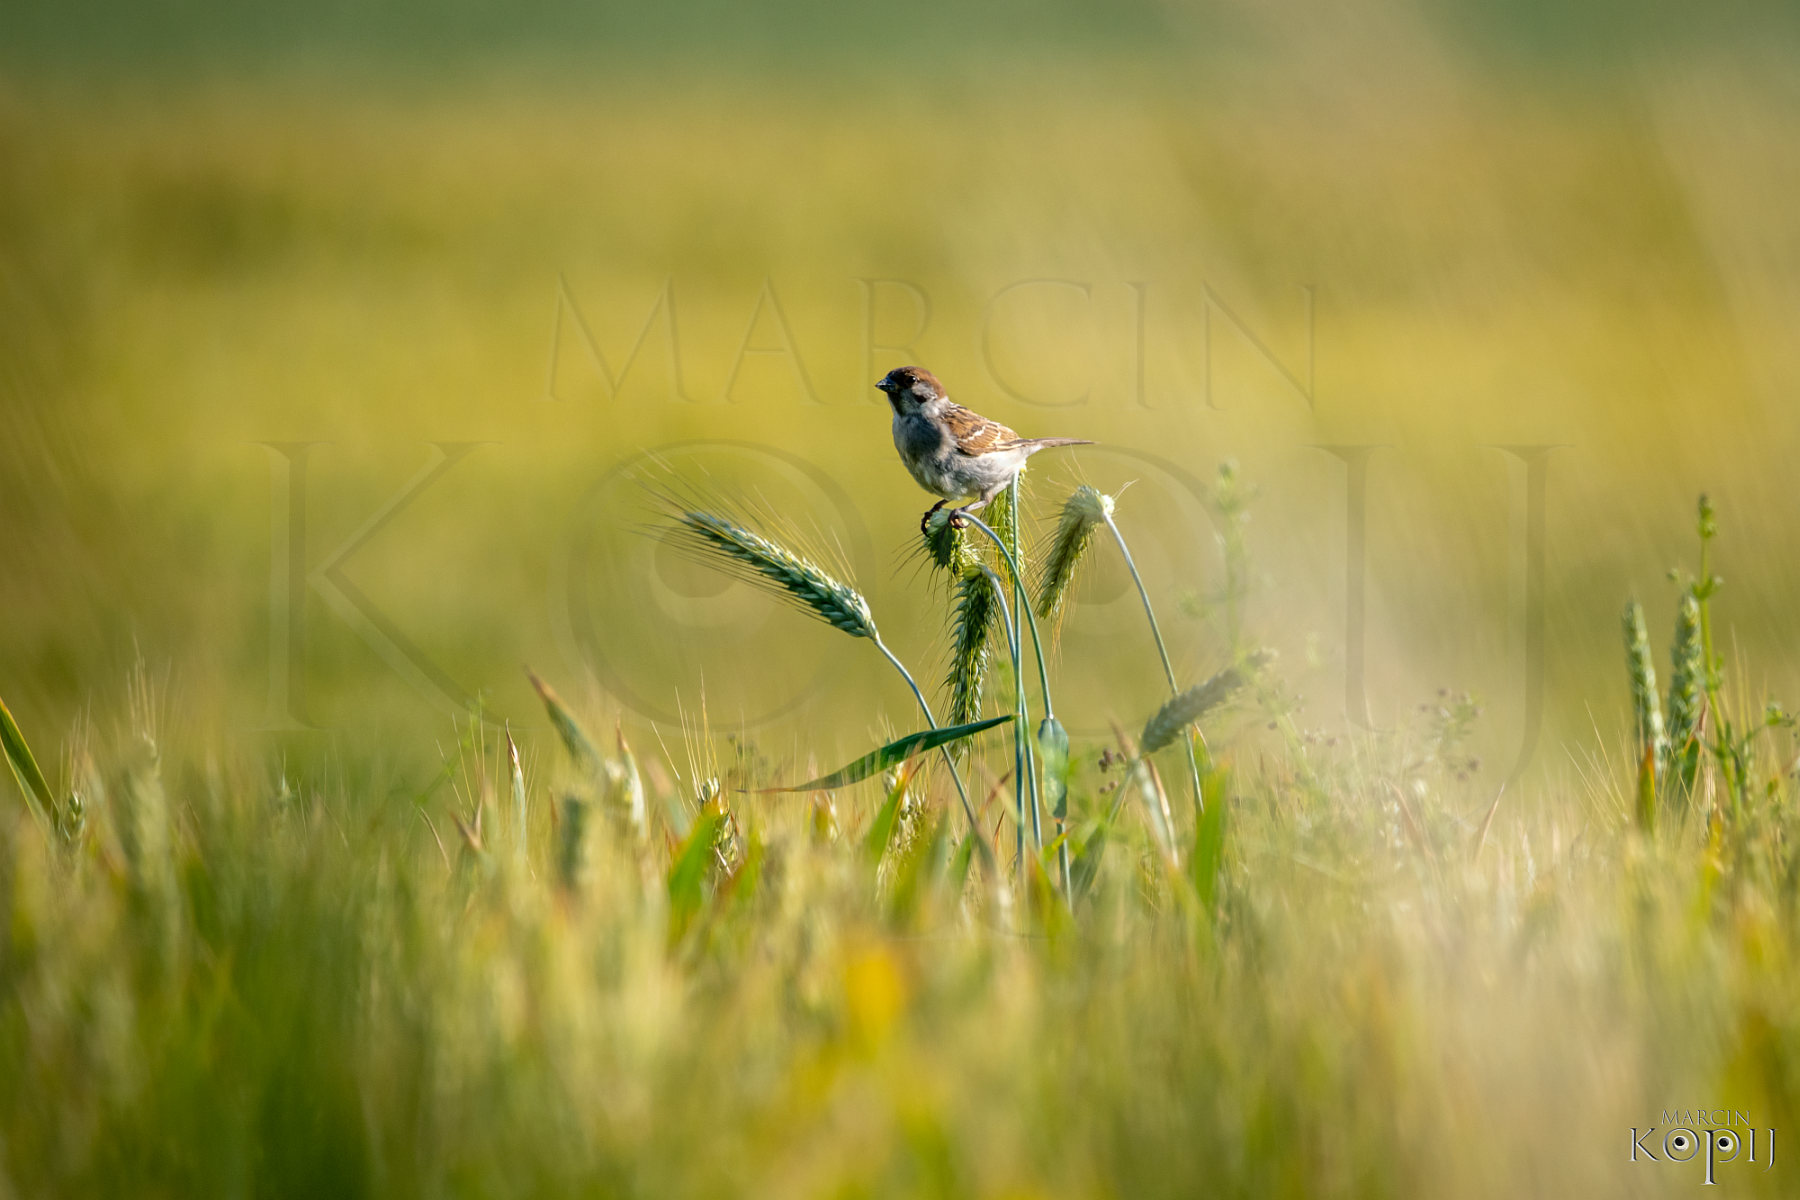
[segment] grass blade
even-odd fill
[[[648,835],[647,815],[643,783],[634,754],[631,750],[620,725],[615,729],[621,771],[620,788],[633,832],[641,840]]]
[[[937,813],[921,818],[926,827],[900,847],[892,872],[888,910],[889,921],[895,928],[904,929],[912,926],[938,892],[938,882],[949,865],[948,840],[950,823],[947,813]]]
[[[1097,879],[1107,843],[1105,830],[1096,830],[1085,842],[1072,859],[1068,893],[1071,905],[1077,903],[1089,893]]]
[[[1144,808],[1147,820],[1168,864],[1176,868],[1179,864],[1175,847],[1173,821],[1166,794],[1152,761],[1146,756],[1139,756],[1129,762],[1126,768],[1127,776]]]
[[[570,755],[577,765],[590,773],[599,771],[602,761],[601,756],[581,727],[553,689],[533,672],[528,669],[530,681],[542,700],[553,725]]]
[[[1226,833],[1228,777],[1224,770],[1211,770],[1203,781],[1204,802],[1195,824],[1195,844],[1190,870],[1195,889],[1203,905],[1209,910],[1215,909],[1218,880],[1223,862]]]
[[[892,742],[860,758],[831,774],[805,783],[787,787],[757,789],[761,793],[833,790],[861,781],[902,762],[916,754],[943,746],[1013,720],[1011,713],[983,721],[918,732]]]
[[[528,843],[528,796],[519,752],[510,732],[509,722],[504,730],[516,830],[515,856],[521,864],[526,860]]]
[[[667,877],[668,909],[668,944],[672,947],[680,942],[704,903],[704,885],[714,854],[714,846],[724,821],[723,814],[716,803],[706,806],[676,853]]]
[[[908,785],[914,772],[909,766],[903,765],[897,773],[897,778],[884,803],[871,824],[865,839],[864,848],[865,857],[872,865],[878,863],[886,851],[898,822],[900,808],[904,801]]]
[[[0,743],[3,747],[6,758],[22,791],[41,808],[40,817],[52,818],[57,812],[53,794],[15,720],[3,700],[0,700]]]
[[[981,838],[981,830],[975,829],[966,835],[953,854],[943,881],[947,895],[954,899],[961,897],[967,885],[968,875]]]

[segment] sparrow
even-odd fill
[[[1031,455],[1045,448],[1090,444],[1090,440],[1064,437],[1022,438],[1011,429],[950,401],[942,384],[928,369],[907,365],[891,371],[873,386],[886,394],[893,412],[892,436],[901,459],[919,486],[942,498],[921,518],[921,532],[928,529],[930,518],[952,499],[975,496],[971,502],[951,512],[953,526],[962,527],[961,515],[986,507],[1017,475]]]

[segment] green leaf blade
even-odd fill
[[[871,865],[877,865],[887,850],[898,822],[898,817],[911,777],[911,772],[901,772],[898,780],[875,817],[865,838],[864,855]]]
[[[51,790],[16,722],[3,700],[0,700],[0,742],[8,762],[22,790],[41,807],[42,815],[55,815],[57,808]]]
[[[1194,887],[1200,899],[1209,911],[1216,910],[1218,884],[1224,858],[1228,812],[1228,774],[1220,769],[1207,772],[1203,785],[1203,807],[1195,826],[1195,849],[1190,866]]]
[[[671,947],[680,942],[705,902],[705,882],[717,837],[724,822],[723,813],[714,805],[708,804],[675,854],[668,871],[666,883],[669,903],[668,922],[668,942]]]
[[[982,721],[918,732],[892,742],[856,760],[835,772],[803,784],[758,790],[765,793],[835,790],[859,782],[896,765],[917,754],[943,746],[1013,720],[1013,714],[1006,714]]]
[[[597,772],[602,764],[601,756],[584,730],[554,690],[535,673],[528,669],[527,674],[544,705],[553,725],[571,758],[577,766],[590,774]]]

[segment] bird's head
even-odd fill
[[[907,415],[918,411],[921,406],[930,401],[943,398],[946,393],[936,377],[926,369],[915,366],[904,366],[891,371],[874,386],[886,394],[895,415]]]

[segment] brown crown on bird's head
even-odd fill
[[[892,370],[874,386],[886,394],[895,413],[900,414],[915,410],[925,402],[942,397],[946,394],[942,385],[931,372],[921,367],[909,365]]]

